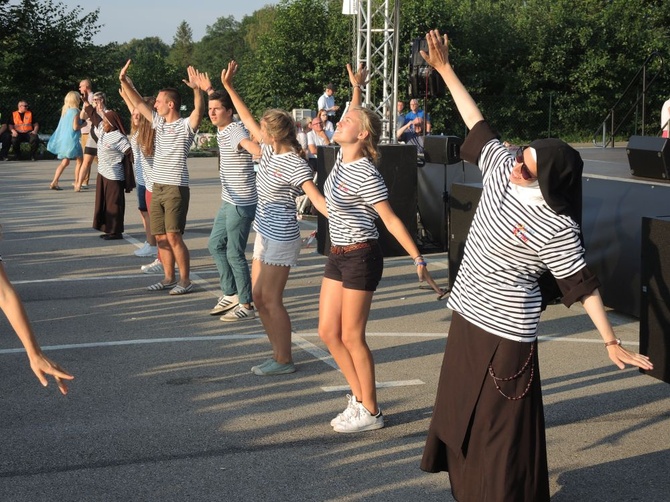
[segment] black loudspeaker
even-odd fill
[[[326,179],[333,167],[340,147],[338,146],[317,146],[317,188],[324,194],[324,187]],[[330,242],[328,220],[318,212],[317,227],[317,252],[322,255],[329,255],[331,243]]]
[[[396,214],[404,224],[412,237],[417,236],[417,158],[416,147],[412,145],[389,144],[379,146],[381,157],[380,162],[377,167],[384,180],[389,192],[389,202]],[[322,192],[326,178],[334,165],[339,147],[327,146],[318,148],[317,170],[318,174],[317,185]],[[380,219],[376,221],[379,232],[379,242],[384,256],[400,256],[408,254],[386,229]],[[327,219],[319,214],[317,232],[317,250],[320,254],[328,255],[330,247],[330,242]]]
[[[427,163],[432,163],[448,165],[454,164],[460,162],[460,147],[463,141],[462,139],[456,136],[425,135],[424,140],[424,158]]]
[[[670,384],[670,225],[670,217],[660,217],[656,218],[642,217],[641,253],[641,299],[640,322],[640,353],[649,356],[655,368],[650,371],[641,371]]]
[[[412,98],[433,97],[443,97],[445,93],[445,84],[438,72],[434,71],[425,61],[421,55],[420,50],[428,52],[427,41],[423,38],[417,38],[412,41],[409,63],[409,74],[410,78],[409,85],[409,94]]]
[[[450,240],[448,248],[449,264],[449,289],[453,287],[456,277],[464,252],[465,243],[482,191],[482,184],[458,183],[453,183],[451,187],[450,204]]]
[[[648,178],[666,180],[670,180],[670,140],[666,138],[646,136],[630,136],[626,151],[632,176],[633,175]]]

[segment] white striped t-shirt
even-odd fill
[[[124,180],[125,176],[123,163],[124,153],[131,148],[130,143],[126,136],[118,130],[106,132],[102,129],[102,121],[96,129],[96,135],[98,136],[97,151],[98,163],[97,167],[98,173],[107,179],[112,180]]]
[[[256,175],[251,155],[239,145],[242,141],[250,137],[242,122],[233,122],[217,133],[217,141],[220,153],[220,162],[219,171],[222,190],[221,195],[222,201],[238,206],[247,206],[257,204]]]
[[[463,315],[465,319],[488,332],[511,340],[530,342],[535,340],[541,309],[541,293],[536,279],[548,268],[557,279],[565,278],[577,273],[585,266],[584,251],[579,236],[579,227],[570,217],[556,214],[544,201],[538,204],[525,203],[518,199],[509,178],[515,163],[512,156],[498,140],[491,140],[483,148],[479,158],[479,166],[482,171],[484,188],[467,238],[464,254],[447,306]]]
[[[292,152],[281,154],[276,154],[270,145],[261,144],[262,151],[257,174],[257,181],[258,203],[253,227],[255,231],[266,238],[277,241],[291,241],[300,237],[300,231],[297,219],[297,211],[295,199],[301,192],[300,187],[307,181],[313,179],[313,172],[306,161],[296,153]]]
[[[334,245],[343,246],[372,239],[378,239],[378,233],[375,223],[378,215],[373,205],[388,199],[388,190],[381,175],[372,162],[367,158],[362,158],[350,163],[342,163],[342,153],[340,149],[334,166],[326,180],[324,187],[324,193],[328,213],[330,237],[331,241]]]
[[[168,124],[154,109],[152,125],[156,132],[155,137],[155,151],[152,176],[153,183],[177,186],[189,186],[189,175],[187,165],[187,157],[196,132],[192,129],[188,118],[180,118]]]
[[[139,132],[137,132],[130,138],[130,142],[133,152],[134,161],[133,165],[137,184],[145,187],[147,191],[152,192],[153,184],[151,180],[151,174],[153,161],[153,157],[146,157],[141,147],[137,141],[137,139]]]

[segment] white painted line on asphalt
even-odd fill
[[[93,277],[71,277],[73,278],[62,277],[46,279],[32,280],[20,280],[12,281],[13,285],[50,283],[55,282],[67,282],[90,281],[118,280],[122,279],[143,278],[145,279],[153,277],[154,278],[163,276],[163,274],[144,274],[140,272],[130,275],[95,276]],[[210,271],[201,271],[199,274],[218,274],[216,270],[212,270]],[[198,274],[190,273],[190,275],[196,280],[202,280]]]
[[[266,333],[248,335],[223,335],[144,339],[86,343],[43,346],[42,350],[63,350],[115,346],[136,345],[166,343],[238,340],[266,338]],[[335,369],[339,369],[328,352],[327,352],[303,338],[307,336],[319,336],[315,333],[302,333],[293,337],[293,343]],[[366,333],[366,337],[382,337],[445,338],[446,334],[426,333]],[[549,336],[540,336],[539,341],[600,344],[603,340],[595,339],[584,339]],[[21,347],[12,349],[0,349],[0,355],[25,352]],[[628,346],[632,345],[638,346],[639,342],[627,340],[623,343]]]
[[[417,379],[412,380],[400,381],[380,382],[376,382],[376,388],[386,388],[399,387],[410,386],[423,385],[426,383]],[[342,386],[322,386],[321,389],[325,392],[342,392],[349,391],[350,387],[347,385]]]

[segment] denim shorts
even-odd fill
[[[254,260],[259,260],[265,264],[269,265],[293,267],[297,265],[298,259],[302,245],[302,238],[298,238],[292,241],[277,241],[266,238],[257,233],[254,244],[253,257]]]
[[[139,211],[143,212],[147,212],[146,191],[146,187],[143,185],[137,184],[136,188],[137,192],[138,202],[138,207]]]
[[[373,246],[354,250],[349,252],[340,254],[330,253],[325,268],[324,277],[333,280],[343,283],[343,287],[347,289],[366,291],[375,291],[381,279],[383,271],[383,255],[380,247],[376,242]]]

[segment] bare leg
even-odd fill
[[[291,346],[291,324],[289,316],[283,303],[283,293],[291,268],[287,266],[274,266],[263,263],[259,260],[253,260],[252,267],[252,293],[254,303],[273,349],[273,357],[279,364],[286,364],[292,361]]]
[[[179,283],[182,287],[186,287],[191,283],[190,278],[190,256],[189,251],[183,240],[181,233],[177,232],[168,232],[166,236],[170,253],[172,275],[174,278],[174,263],[176,262],[179,268],[180,278]],[[168,270],[165,261],[162,262],[165,269],[166,277]],[[166,258],[162,253],[161,258]]]
[[[159,256],[164,269],[164,278],[163,283],[167,284],[175,281],[175,259],[166,234],[161,234],[155,236],[159,250]]]
[[[140,214],[145,232],[145,240],[152,246],[156,246],[156,241],[155,237],[151,234],[150,221],[149,215],[147,211],[140,211]]]
[[[75,190],[79,191],[83,183],[88,184],[92,162],[95,157],[92,155],[84,154],[82,164],[80,169],[79,176],[75,181]]]
[[[64,158],[66,159],[62,159],[60,163],[57,167],[54,176],[53,180],[50,185],[51,188],[58,186],[59,179],[65,169],[69,164],[71,160]]]
[[[374,362],[371,352],[365,340],[365,331],[374,292],[345,289],[340,282],[325,277],[322,282],[319,306],[319,334],[345,377],[354,395],[362,401],[364,407],[372,414],[376,414],[378,410],[376,392]]]

